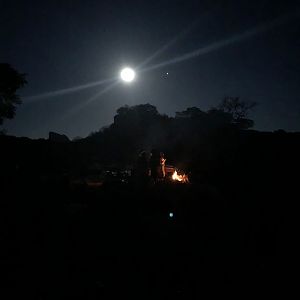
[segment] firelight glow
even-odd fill
[[[122,80],[126,82],[131,82],[133,81],[135,77],[135,73],[133,69],[129,68],[126,68],[122,69],[122,70],[120,74]]]

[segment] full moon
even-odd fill
[[[121,71],[120,75],[122,80],[126,82],[131,82],[133,81],[135,77],[135,73],[133,69],[129,68],[125,68]]]

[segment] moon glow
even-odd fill
[[[135,77],[135,73],[133,69],[129,68],[126,68],[122,69],[122,70],[120,74],[121,79],[126,82],[131,82],[133,81]]]

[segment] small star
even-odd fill
[[[169,75],[168,71],[166,74],[167,75]]]

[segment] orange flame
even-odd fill
[[[185,183],[189,182],[188,177],[188,176],[184,174],[182,175],[178,175],[177,171],[175,170],[172,176],[172,179],[175,181],[177,181]]]

